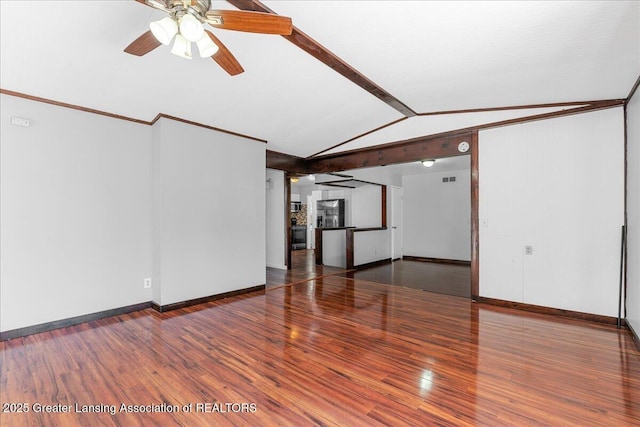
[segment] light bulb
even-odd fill
[[[176,23],[172,18],[168,17],[164,17],[164,18],[150,23],[150,29],[158,41],[165,45],[169,44],[178,31],[178,27]]]
[[[202,23],[196,18],[190,14],[185,14],[180,20],[180,33],[188,40],[192,42],[196,42],[202,37],[204,33],[204,29]]]

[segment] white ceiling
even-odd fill
[[[338,152],[528,115],[535,111],[512,110],[413,117],[372,133],[376,129],[405,116],[280,36],[212,30],[229,48],[246,71],[232,78],[210,59],[195,57],[190,61],[171,55],[165,45],[140,58],[123,53],[123,49],[148,28],[148,23],[165,15],[133,0],[81,1],[22,1],[0,0],[0,88],[147,121],[162,113],[268,141],[267,149],[305,157],[321,152]],[[589,101],[626,98],[640,73],[640,1],[505,1],[495,2],[473,1],[306,1],[263,1],[278,14],[290,16],[297,27],[417,113]],[[212,8],[236,9],[225,1],[214,1]]]

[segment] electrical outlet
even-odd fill
[[[152,279],[150,278],[145,278],[144,281],[144,289],[151,288],[152,284]]]
[[[525,255],[532,255],[533,251],[533,250],[532,246],[527,245],[526,247],[525,245]]]

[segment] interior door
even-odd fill
[[[393,186],[391,188],[391,229],[392,251],[392,259],[395,260],[402,258],[402,188]]]

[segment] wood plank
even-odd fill
[[[342,152],[337,154],[319,156],[307,161],[307,171],[311,173],[321,173],[334,172],[346,170],[411,162],[431,158],[440,158],[458,156],[464,154],[459,152],[457,147],[461,141],[471,141],[471,132],[465,133],[451,133],[443,135],[417,137],[402,141],[351,151]]]
[[[640,425],[640,354],[629,331],[609,325],[473,302],[463,298],[333,275],[300,283],[161,313],[147,309],[0,343],[0,380],[3,401],[59,405],[116,405],[117,413],[48,412],[2,413],[2,427],[33,425],[231,425],[414,425]],[[199,404],[237,405],[238,411],[207,413],[196,410],[152,413],[120,413],[121,405],[173,405],[181,408]],[[241,404],[252,405],[255,410],[240,411]]]
[[[478,131],[473,131],[470,143],[471,167],[471,187],[470,191],[471,195],[471,298],[475,301],[479,295],[479,204],[479,144]]]

